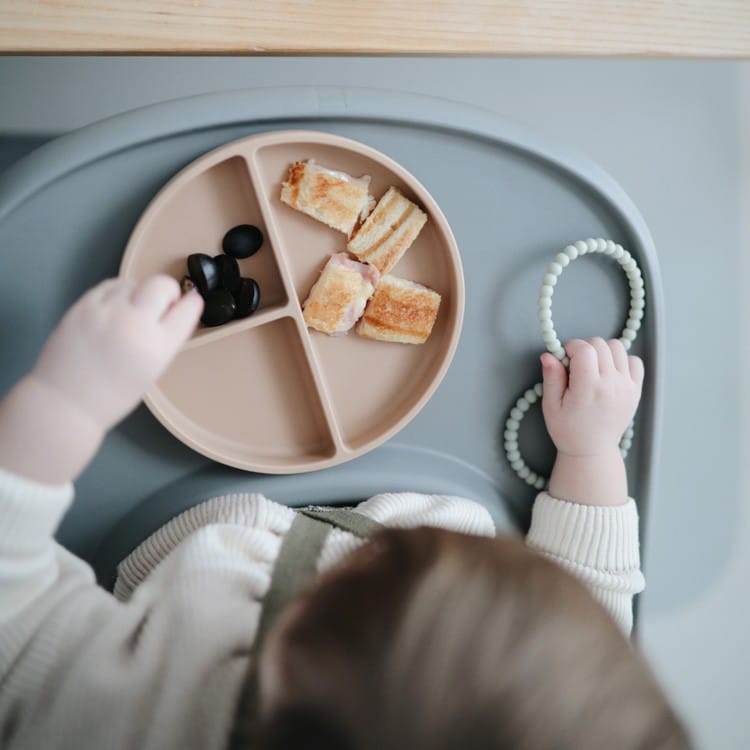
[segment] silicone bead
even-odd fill
[[[524,465],[518,472],[518,476],[524,479],[529,476],[530,472],[530,471],[529,467]]]
[[[506,422],[506,427],[511,430],[518,430],[520,424],[517,418],[509,418]]]
[[[541,477],[540,476],[534,484],[535,488],[540,491],[543,490],[546,484],[545,479]]]
[[[536,403],[538,396],[533,389],[529,389],[524,392],[523,396],[526,401],[531,404]]]
[[[523,460],[519,458],[511,463],[511,467],[518,472],[520,470],[525,467],[525,464]]]
[[[622,337],[627,340],[632,342],[636,337],[636,331],[628,328],[622,331]]]
[[[541,309],[547,309],[551,308],[551,298],[547,297],[541,297],[538,302],[538,307]]]
[[[520,453],[517,449],[515,450],[509,450],[506,454],[508,459],[512,462],[517,460],[520,459]]]
[[[575,260],[578,256],[578,250],[574,246],[570,245],[565,248],[563,252],[568,256],[570,260]]]
[[[555,260],[558,264],[564,268],[570,263],[570,258],[564,252],[560,252],[555,256]]]
[[[537,397],[541,397],[542,395],[543,387],[542,383],[538,383],[534,385],[533,389],[537,396]]]
[[[510,415],[513,420],[518,420],[522,419],[523,415],[521,411],[514,407],[515,408],[511,409]]]
[[[551,320],[551,310],[548,308],[544,308],[539,310],[539,321],[541,322]]]
[[[589,249],[585,241],[578,241],[573,244],[579,252],[579,255],[583,255],[587,253]]]
[[[588,252],[593,253],[598,252],[598,241],[592,238],[588,238],[585,242],[587,246]]]
[[[540,290],[540,297],[552,297],[554,290],[552,285],[543,284]]]
[[[553,286],[557,283],[557,276],[551,273],[547,273],[543,278],[543,284]]]
[[[561,265],[556,262],[551,262],[548,271],[556,276],[561,274],[563,269],[562,265]]]

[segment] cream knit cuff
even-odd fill
[[[646,586],[640,569],[637,507],[632,499],[622,506],[610,507],[587,506],[556,499],[546,493],[539,493],[533,509],[531,527],[527,536],[527,544],[551,559],[577,577],[610,614],[627,637],[632,629],[632,597]]]
[[[630,499],[624,505],[611,507],[590,506],[557,499],[544,492],[539,494],[533,507],[531,527],[527,536],[527,543],[538,550],[583,566],[613,573],[637,570],[640,566],[638,532],[638,512],[634,501]]]
[[[62,485],[50,485],[34,481],[4,470],[0,468],[0,543],[6,553],[31,547],[48,542],[56,530],[62,517],[71,505],[74,493],[73,485],[69,482]]]

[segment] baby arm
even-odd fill
[[[155,276],[139,284],[123,279],[110,279],[89,290],[66,314],[47,342],[33,370],[10,391],[0,404],[0,468],[38,482],[54,485],[68,483],[79,475],[93,456],[105,434],[138,404],[144,393],[163,371],[194,328],[202,309],[202,299],[194,293],[181,298],[178,284],[167,276]]]
[[[105,281],[85,294],[66,314],[48,340],[34,368],[0,401],[0,603],[0,622],[14,618],[67,571],[76,576],[86,566],[74,564],[60,567],[62,552],[53,541],[53,534],[73,496],[72,481],[80,474],[95,453],[105,433],[136,406],[144,392],[162,372],[195,325],[203,305],[197,293],[181,299],[176,281],[160,275],[138,285],[121,279]]]
[[[551,354],[542,355],[544,388],[542,406],[547,429],[558,450],[547,493],[541,493],[535,504],[527,543],[555,560],[581,579],[628,634],[632,626],[632,596],[643,588],[638,545],[638,518],[635,504],[628,496],[625,466],[620,453],[619,442],[637,408],[643,383],[643,362],[637,357],[629,356],[620,341],[597,339],[572,340],[565,346],[570,362],[569,371]]]

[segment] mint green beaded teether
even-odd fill
[[[626,273],[630,289],[630,304],[628,317],[620,338],[626,350],[629,350],[640,328],[645,306],[645,293],[642,273],[635,260],[628,251],[610,240],[598,239],[587,239],[568,246],[554,257],[543,278],[539,294],[538,314],[541,331],[547,350],[555,356],[567,367],[569,360],[555,330],[551,312],[552,297],[559,277],[570,262],[587,254],[601,254],[615,259]],[[522,421],[528,409],[542,397],[542,382],[525,391],[516,401],[505,424],[504,443],[507,460],[518,476],[529,485],[541,490],[547,485],[548,479],[532,471],[521,456],[518,441],[518,432]],[[620,442],[621,455],[625,458],[632,444],[633,432],[632,420]]]

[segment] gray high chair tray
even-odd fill
[[[68,306],[88,287],[117,272],[126,242],[141,213],[161,187],[184,166],[215,147],[251,134],[280,129],[324,130],[368,144],[399,162],[422,182],[441,207],[457,239],[465,274],[466,308],[460,344],[445,379],[422,411],[391,442],[352,462],[317,472],[291,476],[260,476],[217,465],[180,443],[142,406],[108,436],[94,461],[77,482],[75,503],[58,532],[59,541],[94,563],[101,579],[109,579],[115,563],[170,516],[208,497],[232,491],[259,491],[289,505],[354,502],[381,491],[404,490],[465,495],[486,505],[501,531],[523,529],[536,491],[519,480],[503,455],[504,422],[516,398],[540,378],[539,354],[545,349],[537,323],[537,293],[550,260],[569,243],[590,237],[610,238],[632,252],[643,272],[647,303],[643,325],[632,351],[645,357],[646,383],[628,463],[630,486],[644,516],[653,490],[661,395],[663,311],[658,265],[651,237],[637,209],[614,180],[587,159],[483,111],[443,100],[367,89],[283,88],[236,91],[171,101],[126,113],[60,137],[36,150],[0,177],[1,341],[0,386],[3,392],[31,367],[43,341]],[[569,266],[555,289],[554,318],[560,338],[620,335],[628,308],[628,287],[622,270],[608,259],[593,255]],[[554,453],[536,406],[521,427],[520,444],[529,465],[548,474]]]

